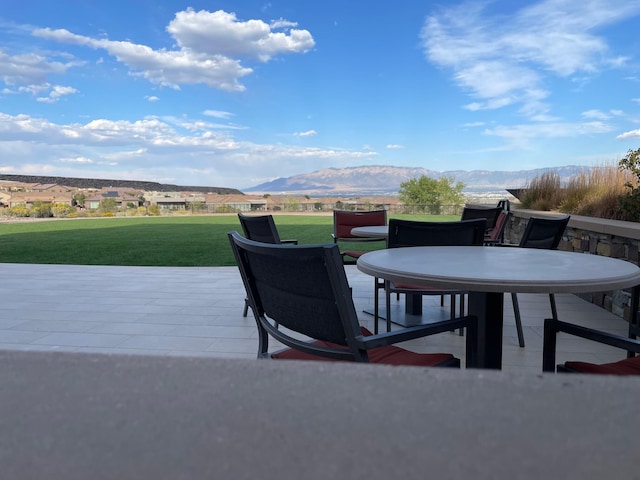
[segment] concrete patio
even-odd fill
[[[173,356],[197,356],[253,359],[257,350],[257,335],[253,316],[243,317],[244,289],[236,267],[142,267],[0,264],[0,272],[4,281],[0,288],[0,350],[90,352],[95,353]],[[518,346],[510,297],[506,294],[503,365],[504,371],[540,373],[542,360],[542,322],[550,313],[547,295],[519,295],[526,345],[525,349]],[[558,295],[556,300],[561,319],[624,335],[628,326],[625,321],[572,295]],[[616,361],[625,355],[612,348],[561,335],[558,341],[558,360],[575,359],[598,362]],[[372,305],[373,279],[357,270],[355,266],[346,266],[361,324],[372,329],[372,317],[362,311]],[[409,342],[405,347],[422,352],[450,352],[464,359],[464,338],[453,332]],[[425,297],[426,310],[439,308],[439,298]]]

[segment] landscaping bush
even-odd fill
[[[561,185],[559,174],[552,172],[546,172],[532,180],[526,189],[521,202],[523,208],[545,211],[557,210],[564,213],[602,218],[635,221],[640,221],[640,192],[637,188],[640,180],[640,165],[634,165],[639,159],[630,157],[631,152],[616,166],[607,165],[586,170],[570,179],[565,186]]]
[[[72,216],[76,213],[76,208],[70,205],[62,203],[53,203],[51,207],[52,216],[59,218],[64,218]]]
[[[640,221],[640,148],[636,150],[629,150],[626,155],[619,163],[619,167],[630,174],[634,178],[625,184],[627,192],[619,198],[619,208],[620,216],[628,220],[637,222]]]

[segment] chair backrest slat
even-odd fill
[[[558,246],[570,218],[570,215],[556,218],[544,217],[531,217],[527,224],[519,245],[521,247],[527,248],[550,249],[556,249]]]
[[[389,220],[389,232],[387,246],[391,248],[414,246],[462,246],[483,245],[486,222],[484,217],[479,219],[449,222],[425,222],[396,219]]]

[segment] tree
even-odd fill
[[[413,178],[400,184],[399,197],[404,205],[413,207],[416,211],[421,212],[427,211],[432,214],[439,214],[441,210],[442,205],[459,205],[464,203],[465,199],[462,191],[465,185],[461,182],[455,182],[454,177],[441,177],[437,180],[423,175],[418,178]]]
[[[82,193],[75,193],[77,194],[73,195],[73,200],[75,203],[75,205],[77,205],[81,207],[84,207],[85,205],[85,200],[86,198],[84,194]]]
[[[111,214],[116,212],[118,208],[118,205],[115,199],[111,198],[106,198],[100,201],[98,210],[102,213],[111,213]]]
[[[636,178],[636,182],[627,182],[625,185],[628,189],[627,193],[619,199],[619,205],[620,217],[625,220],[639,222],[640,220],[640,187],[638,186],[640,183],[640,148],[636,150],[629,150],[624,158],[619,161],[619,169],[626,170],[633,174]]]

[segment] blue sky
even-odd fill
[[[327,168],[369,165],[416,166],[436,170],[518,170],[567,165],[600,165],[616,163],[629,149],[640,148],[640,0],[446,1],[440,3],[409,0],[395,3],[335,0],[317,2],[287,1],[253,1],[31,0],[6,4],[0,12],[0,173],[159,181],[165,183],[245,188],[270,180]]]

